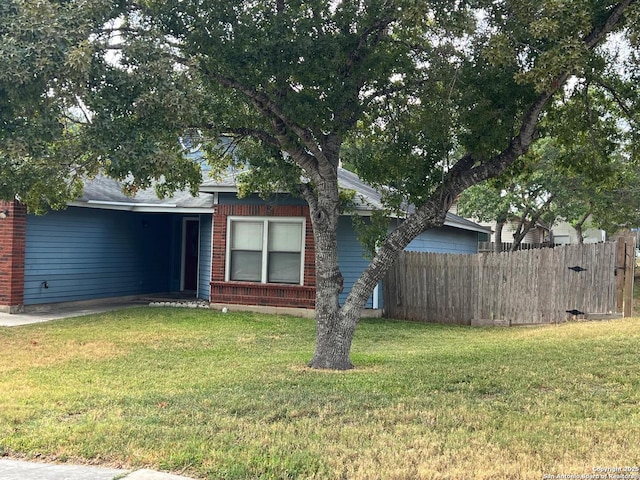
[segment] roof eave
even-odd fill
[[[205,186],[207,185],[199,187],[199,192],[204,193],[237,193],[239,189],[235,186]]]
[[[180,213],[195,214],[214,213],[215,207],[199,207],[179,206],[175,204],[137,204],[133,202],[129,202],[73,201],[66,204],[71,207],[89,208],[105,210],[125,211],[143,213]]]
[[[485,228],[481,226],[477,227],[474,227],[470,225],[464,225],[456,222],[445,220],[444,225],[452,227],[466,230],[470,231],[474,231],[480,233],[492,233],[492,230],[489,228]]]

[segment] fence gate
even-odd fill
[[[612,318],[618,316],[631,316],[635,243],[633,236],[616,241],[598,244],[570,245],[552,248],[500,253],[488,253],[469,255],[403,252],[388,273],[383,283],[385,316],[416,321],[474,325],[519,325],[557,323],[572,318]]]

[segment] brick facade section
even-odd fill
[[[5,218],[0,218],[0,311],[14,313],[22,310],[24,301],[25,246],[26,242],[26,207],[16,202],[0,202],[0,213],[8,212]]]
[[[315,266],[315,252],[313,234],[308,206],[239,205],[217,205],[213,220],[213,247],[212,260],[211,303],[218,303],[283,307],[310,308],[315,308],[316,277]],[[306,217],[306,225],[304,261],[304,276],[303,285],[273,284],[268,284],[249,282],[225,282],[226,241],[227,237],[227,216],[258,217]]]

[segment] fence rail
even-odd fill
[[[497,254],[491,253],[467,255],[403,252],[393,268],[388,273],[383,284],[385,316],[418,321],[473,325],[517,325],[555,323],[564,321],[572,316],[601,315],[607,316],[623,310],[623,303],[630,313],[634,258],[633,239],[616,242],[582,245],[570,245],[547,249],[536,249]],[[629,297],[622,302],[620,289],[625,289]]]
[[[542,243],[523,243],[519,244],[516,250],[525,250],[545,248],[554,248],[565,244],[559,244],[547,242]],[[496,252],[496,242],[478,242],[478,252],[482,253],[487,252]],[[500,248],[499,252],[506,252],[511,250],[513,243],[507,242],[500,243]]]

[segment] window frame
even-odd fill
[[[238,216],[227,216],[227,222],[225,256],[225,282],[245,282],[255,284],[287,285],[296,286],[294,285],[304,286],[304,281],[306,223],[306,217],[292,217]],[[299,283],[268,282],[269,266],[269,223],[294,223],[299,224],[301,229],[300,250],[300,262]],[[261,268],[261,281],[239,280],[235,280],[231,279],[232,232],[233,230],[232,226],[234,222],[263,223],[262,233]]]

